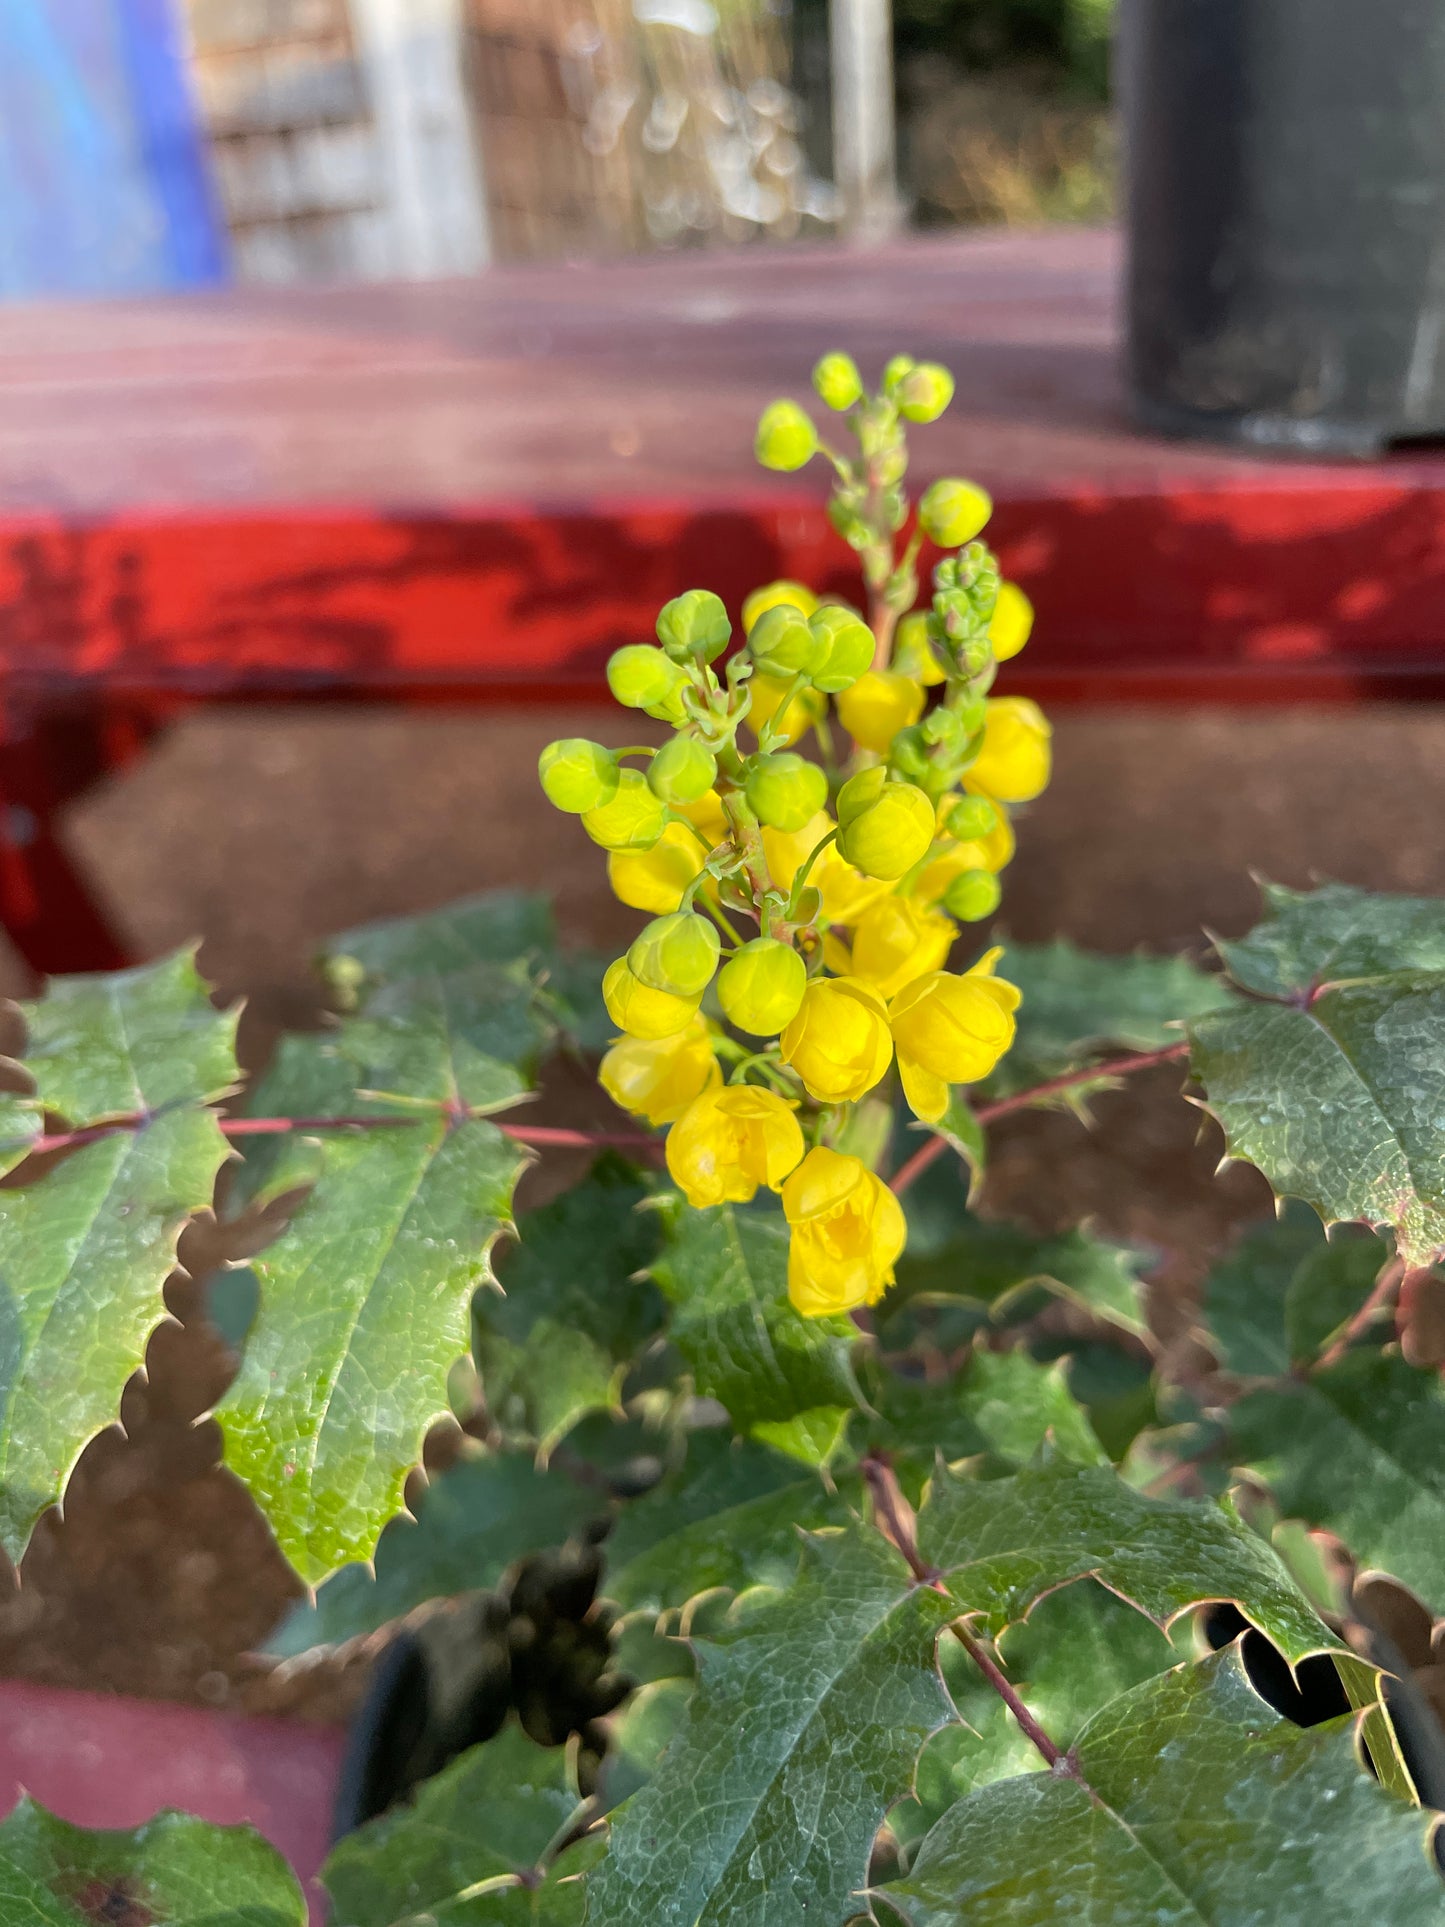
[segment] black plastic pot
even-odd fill
[[[1369,454],[1400,438],[1445,435],[1445,4],[1440,0],[1122,0],[1116,65],[1125,136],[1129,248],[1127,297],[1129,370],[1133,405],[1142,424],[1170,432],[1303,452]]]

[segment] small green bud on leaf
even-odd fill
[[[755,441],[756,458],[762,466],[772,470],[786,472],[803,468],[816,452],[818,443],[817,431],[810,417],[794,401],[780,400],[767,407],[760,418]]]
[[[569,813],[580,814],[610,802],[619,788],[620,772],[615,756],[603,746],[587,739],[559,739],[546,746],[539,758],[539,776],[544,793],[555,807]]]
[[[656,752],[646,773],[646,780],[653,793],[664,803],[678,805],[694,802],[712,788],[717,772],[716,756],[695,738],[679,734],[674,736]]]
[[[593,841],[609,851],[648,851],[659,841],[666,823],[665,806],[653,793],[642,775],[634,770],[621,770],[616,792],[607,802],[582,813],[582,825]]]
[[[750,757],[744,786],[748,803],[761,822],[771,828],[790,833],[803,829],[823,808],[827,799],[827,779],[823,769],[796,753],[785,752]]]
[[[653,920],[641,931],[628,950],[626,960],[629,970],[644,986],[678,997],[699,998],[713,977],[721,949],[717,929],[707,917],[691,911],[680,911]]]
[[[724,651],[731,637],[732,625],[721,599],[711,591],[694,589],[670,600],[659,613],[656,626],[659,641],[670,657],[681,662],[695,656],[709,663]]]
[[[993,504],[989,495],[975,484],[958,478],[944,478],[931,483],[919,502],[919,520],[927,536],[941,548],[960,548],[977,536],[991,516]]]
[[[987,869],[980,868],[962,872],[951,881],[943,899],[944,907],[963,923],[980,921],[992,915],[1001,901],[1001,888],[997,876]]]
[[[836,352],[823,356],[815,366],[812,373],[813,387],[820,398],[829,408],[841,412],[852,406],[862,395],[862,380],[855,363],[845,354]]]
[[[876,640],[870,627],[855,612],[831,603],[818,609],[810,619],[810,626],[820,645],[820,653],[812,671],[812,679],[818,690],[836,695],[849,688],[872,666]]]
[[[685,672],[660,649],[647,643],[623,646],[613,653],[607,664],[607,679],[613,696],[622,706],[650,710],[671,704],[686,681]]]
[[[895,397],[900,413],[911,422],[925,424],[936,420],[946,409],[953,397],[955,387],[953,375],[939,364],[923,363],[913,368],[898,385]]]
[[[718,976],[717,995],[725,1015],[737,1028],[755,1036],[775,1036],[791,1021],[801,1005],[808,977],[803,958],[790,945],[776,939],[759,937],[740,948],[727,962]]]
[[[998,825],[999,813],[995,804],[988,798],[981,796],[964,796],[953,805],[948,814],[946,824],[949,834],[962,842],[974,841],[991,834]]]
[[[934,838],[935,807],[923,790],[911,784],[885,780],[873,803],[854,813],[841,829],[837,846],[844,859],[868,876],[890,881],[901,876],[926,854]],[[843,815],[843,794],[860,779],[854,777],[839,796],[839,814]]]
[[[759,668],[767,674],[783,679],[810,672],[827,654],[826,639],[820,639],[800,610],[784,603],[765,611],[757,619],[749,635],[748,648]]]

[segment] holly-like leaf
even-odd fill
[[[1152,1499],[1130,1488],[1110,1470],[1053,1459],[1001,1480],[975,1480],[940,1469],[918,1518],[918,1547],[925,1562],[940,1573],[959,1610],[974,1617],[994,1636],[1027,1613],[1042,1595],[1078,1577],[1094,1577],[1163,1626],[1201,1601],[1230,1600],[1293,1661],[1340,1645],[1306,1603],[1277,1554],[1228,1511],[1209,1502]]]
[[[482,963],[444,975],[426,974],[378,988],[368,999],[363,1012],[346,1024],[338,1036],[341,1049],[356,1065],[359,1088],[415,1102],[456,1106],[474,1113],[494,1112],[515,1104],[535,1083],[537,1067],[552,1032],[544,1020],[538,989],[525,960],[506,964]]]
[[[855,1331],[846,1317],[802,1318],[787,1299],[788,1232],[780,1215],[722,1206],[706,1210],[683,1210],[674,1215],[654,1274],[672,1306],[670,1336],[691,1371],[697,1393],[716,1399],[728,1410],[738,1430],[747,1433],[762,1424],[784,1426],[806,1414],[827,1414],[814,1427],[793,1429],[800,1453],[813,1458],[819,1441],[838,1437],[838,1416],[857,1404],[858,1390],[849,1357]]]
[[[505,1254],[499,1266],[501,1289],[481,1291],[473,1302],[473,1347],[491,1417],[508,1430],[529,1433],[546,1450],[586,1413],[616,1404],[621,1377],[663,1323],[664,1307],[655,1283],[641,1275],[657,1256],[657,1217],[637,1208],[648,1194],[633,1174],[616,1160],[603,1160],[583,1182],[520,1220],[518,1246]]]
[[[320,1174],[281,1237],[252,1261],[260,1283],[260,1304],[237,1379],[217,1409],[228,1464],[255,1494],[287,1558],[306,1582],[317,1583],[346,1561],[369,1560],[384,1522],[401,1507],[403,1485],[429,1425],[447,1414],[446,1375],[467,1344],[470,1296],[490,1275],[490,1247],[511,1221],[511,1196],[525,1159],[512,1141],[484,1119],[452,1123],[443,1112],[396,1111],[394,1125],[327,1131],[324,1144],[262,1142],[252,1151],[238,1188],[239,1196],[272,1197],[307,1175],[299,1159],[320,1157]],[[251,1106],[266,1115],[384,1114],[385,1108],[358,1097],[343,1043],[326,1036],[291,1039]]]
[[[158,962],[118,972],[55,978],[42,1001],[21,1005],[27,1028],[26,1066],[35,1079],[39,1104],[79,1128],[110,1118],[132,1117],[215,1099],[234,1087],[238,1074],[234,1048],[238,1011],[217,1011],[195,966],[194,950],[188,948]]]
[[[25,1798],[0,1824],[0,1918],[16,1927],[285,1927],[306,1927],[306,1903],[295,1877],[275,1849],[249,1827],[218,1827],[187,1814],[165,1811],[130,1831],[90,1831],[65,1823]]]
[[[1205,1318],[1222,1366],[1241,1377],[1272,1377],[1286,1373],[1294,1362],[1311,1360],[1334,1333],[1360,1307],[1389,1252],[1380,1238],[1352,1228],[1327,1241],[1317,1214],[1295,1201],[1288,1205],[1281,1217],[1248,1228],[1234,1249],[1212,1271],[1205,1287]]]
[[[1087,1724],[1076,1745],[1074,1772],[1034,1773],[989,1785],[958,1802],[927,1835],[907,1876],[883,1891],[910,1927],[1052,1927],[1064,1920],[1082,1927],[1160,1927],[1160,1923],[1218,1923],[1220,1927],[1307,1920],[1315,1927],[1351,1927],[1372,1920],[1424,1925],[1441,1919],[1445,1897],[1427,1852],[1427,1820],[1369,1779],[1357,1764],[1348,1720],[1306,1730],[1274,1718],[1249,1685],[1235,1648],[1163,1675],[1117,1698]]]
[[[174,1266],[177,1238],[188,1218],[211,1204],[217,1172],[230,1153],[213,1115],[202,1109],[168,1109],[139,1129],[121,1130],[74,1150],[48,1174],[26,1187],[0,1193],[0,1543],[17,1563],[41,1512],[60,1498],[86,1442],[114,1420],[126,1380],[142,1363],[150,1334],[165,1314],[161,1287]]]
[[[474,1890],[494,1881],[502,1894],[526,1894],[578,1813],[580,1799],[570,1777],[566,1750],[542,1748],[511,1725],[494,1739],[470,1749],[422,1785],[413,1804],[385,1814],[342,1839],[332,1850],[321,1875],[332,1900],[331,1927],[395,1927],[420,1915],[449,1927],[503,1918],[528,1919],[581,1918],[581,1890],[570,1895],[572,1915],[495,1914],[473,1909]]]
[[[938,1381],[882,1367],[867,1382],[870,1403],[878,1416],[869,1426],[870,1443],[892,1454],[912,1454],[926,1470],[938,1455],[951,1461],[986,1452],[1020,1466],[1030,1461],[1046,1438],[1051,1436],[1060,1453],[1076,1463],[1107,1464],[1107,1458],[1085,1412],[1070,1392],[1064,1363],[1040,1364],[1021,1348],[1002,1353],[973,1351],[963,1369]]]
[[[423,976],[444,977],[479,964],[501,963],[549,952],[556,939],[550,904],[544,896],[500,890],[463,899],[434,912],[378,921],[337,934],[324,945],[321,955],[323,969],[364,1005],[379,987]]]
[[[1232,1462],[1252,1469],[1269,1485],[1285,1514],[1339,1535],[1362,1566],[1383,1567],[1427,1599],[1445,1599],[1445,1383],[1438,1372],[1416,1369],[1394,1354],[1359,1349],[1326,1370],[1250,1394],[1235,1407],[1230,1417]]]
[[[1334,883],[1305,893],[1263,882],[1264,915],[1261,923],[1242,940],[1214,942],[1231,977],[1241,988],[1270,1000],[1305,999],[1322,985],[1407,971],[1445,972],[1445,900],[1371,892]]]
[[[295,1606],[271,1641],[269,1651],[290,1658],[315,1646],[337,1644],[376,1630],[430,1600],[497,1586],[509,1567],[524,1556],[556,1546],[607,1517],[608,1503],[596,1490],[579,1485],[556,1470],[539,1470],[529,1454],[492,1454],[455,1465],[427,1486],[414,1517],[395,1518],[380,1536],[374,1566],[348,1565],[318,1588],[314,1602]]]
[[[1062,939],[1046,945],[1009,944],[999,972],[1023,991],[1015,1042],[984,1087],[992,1097],[1009,1094],[1085,1065],[1106,1044],[1139,1051],[1157,1050],[1182,1039],[1178,1024],[1231,1004],[1234,996],[1220,977],[1204,972],[1184,957],[1125,956],[1090,953]]]
[[[804,1466],[753,1441],[735,1441],[729,1431],[713,1430],[690,1435],[686,1458],[654,1491],[626,1506],[607,1543],[603,1591],[625,1611],[677,1609],[702,1592],[722,1587],[738,1593],[753,1585],[785,1586],[797,1572],[801,1545],[800,1530],[847,1523],[847,1503]]]
[[[684,1726],[663,1757],[655,1776],[618,1815],[608,1857],[590,1881],[588,1927],[698,1927],[809,1927],[856,1914],[874,1836],[888,1807],[907,1791],[919,1746],[950,1714],[933,1659],[934,1641],[951,1608],[935,1590],[912,1585],[904,1560],[872,1530],[857,1527],[809,1539],[798,1580],[699,1646],[700,1677]]]

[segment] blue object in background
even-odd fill
[[[188,86],[176,0],[0,0],[0,296],[140,291],[214,283],[226,276],[225,229],[208,176],[205,143]]]

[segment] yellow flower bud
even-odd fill
[[[911,422],[926,424],[936,420],[946,409],[955,391],[955,383],[951,372],[939,364],[923,363],[911,370],[898,385],[894,398],[901,414]]]
[[[781,579],[751,592],[742,605],[742,621],[745,636],[749,635],[761,615],[771,608],[786,606],[799,610],[805,617],[811,616],[818,606],[818,597],[804,585],[787,579]]]
[[[816,978],[806,987],[799,1009],[780,1039],[780,1057],[797,1071],[810,1095],[823,1104],[858,1100],[887,1074],[893,1052],[885,1002],[872,986],[854,977]]]
[[[634,976],[649,988],[666,991],[675,997],[700,998],[715,973],[720,950],[719,932],[707,917],[691,911],[680,911],[654,920],[641,931],[627,952],[627,963]]]
[[[657,843],[645,853],[615,852],[608,857],[608,878],[615,896],[630,907],[660,915],[677,910],[687,889],[704,865],[705,854],[695,835],[684,824],[668,823]]]
[[[852,358],[842,352],[833,352],[822,357],[811,372],[814,390],[829,408],[842,412],[852,406],[863,393],[861,376]]]
[[[746,799],[761,824],[794,834],[813,820],[827,800],[828,782],[823,768],[792,752],[775,753],[748,758],[745,786]]]
[[[919,502],[919,522],[930,539],[940,548],[952,549],[960,548],[977,537],[991,516],[993,504],[987,492],[971,482],[956,478],[945,478],[934,482],[925,491]]]
[[[804,1155],[804,1139],[791,1105],[774,1091],[754,1085],[733,1085],[707,1091],[695,1099],[670,1130],[665,1148],[668,1171],[692,1207],[704,1208],[726,1202],[748,1202],[761,1184],[776,1190]]]
[[[887,1000],[914,979],[942,969],[958,931],[950,918],[910,897],[890,894],[882,898],[866,912],[857,925],[851,952],[851,972],[871,984]]]
[[[1007,802],[1023,802],[1039,796],[1047,785],[1051,771],[1051,726],[1037,704],[1024,697],[1003,697],[989,700],[986,711],[983,746],[968,773],[971,784],[995,799]]]
[[[995,659],[1002,662],[1018,654],[1028,641],[1034,622],[1034,609],[1029,599],[1018,585],[1004,579],[999,585],[998,596],[988,632]]]
[[[576,814],[604,805],[615,797],[620,781],[620,769],[611,751],[587,739],[576,738],[554,741],[545,747],[539,759],[539,776],[544,793],[557,809]]]
[[[700,997],[680,997],[645,985],[634,975],[625,958],[619,958],[610,965],[603,978],[603,997],[608,1014],[619,1029],[631,1037],[648,1040],[666,1038],[682,1030],[697,1014]]]
[[[835,694],[847,689],[869,670],[875,654],[876,640],[872,630],[855,611],[842,605],[830,603],[821,606],[810,619],[809,626],[818,642],[819,652],[810,669],[811,680],[820,691]]]
[[[878,1301],[894,1280],[894,1266],[906,1243],[907,1227],[902,1207],[887,1186],[857,1158],[819,1146],[811,1151],[782,1187],[783,1208],[790,1226],[789,1295],[793,1305],[804,1317],[840,1314]]]
[[[773,938],[760,937],[742,946],[724,965],[717,979],[718,1000],[728,1020],[741,1030],[755,1036],[776,1036],[799,1010],[807,980],[806,964],[800,954],[789,944]]]
[[[786,472],[800,469],[812,458],[818,447],[817,430],[810,417],[795,403],[789,400],[780,400],[769,405],[760,417],[755,439],[755,455],[761,465],[772,470]]]
[[[608,802],[582,813],[580,820],[589,837],[602,847],[612,851],[647,851],[657,844],[666,826],[665,807],[649,787],[643,775],[635,770],[622,770],[615,794]]]
[[[922,713],[924,702],[923,688],[910,678],[895,671],[870,671],[836,697],[836,706],[841,722],[858,745],[884,756],[898,731],[916,722]]]
[[[600,1084],[621,1108],[657,1127],[674,1123],[697,1097],[721,1084],[721,1070],[714,1053],[711,1033],[705,1019],[696,1015],[683,1029],[666,1038],[647,1040],[624,1036],[603,1057],[598,1074]]]
[[[995,948],[962,976],[939,971],[906,985],[892,1000],[889,1015],[905,1096],[918,1118],[935,1123],[947,1110],[950,1085],[973,1083],[988,1075],[1012,1044],[1020,993],[1014,985],[991,975],[1002,950]]]
[[[787,681],[756,672],[747,684],[752,698],[748,721],[756,734],[769,724],[782,731],[774,736],[777,746],[788,747],[796,743],[826,712],[826,698],[814,688],[804,687],[789,702],[781,718],[777,715],[791,685]]]
[[[934,838],[935,808],[925,793],[914,785],[887,781],[875,800],[843,826],[837,843],[841,855],[866,875],[895,880],[925,857]]]

